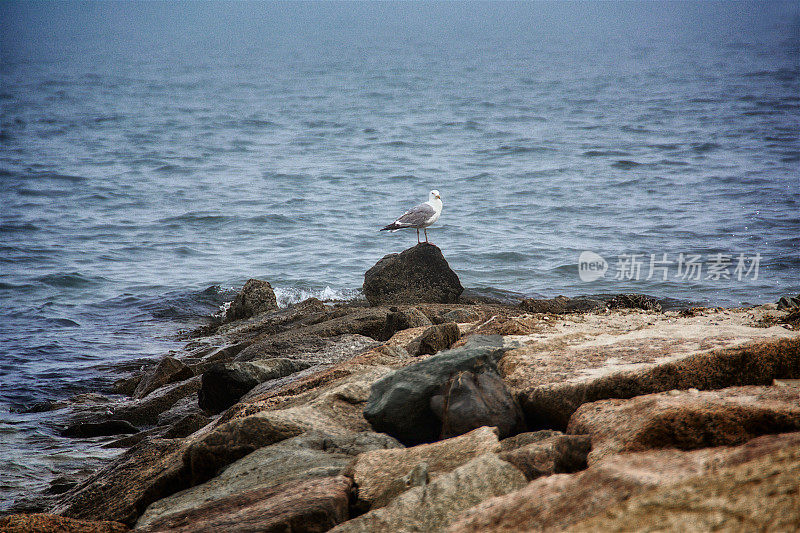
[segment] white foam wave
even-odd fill
[[[319,289],[312,289],[292,287],[284,288],[273,287],[279,307],[284,307],[291,304],[297,303],[312,297],[317,298],[323,302],[338,301],[346,301],[360,299],[364,297],[358,289],[335,289],[329,286]]]

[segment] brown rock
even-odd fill
[[[142,398],[159,388],[165,385],[172,383],[187,380],[195,375],[187,365],[173,357],[166,356],[156,365],[145,373],[133,392],[133,396],[137,398]]]
[[[673,391],[637,397],[626,400],[605,400],[582,405],[571,418],[568,428],[568,433],[591,435],[593,449],[589,457],[590,463],[609,454],[672,447],[687,450],[708,447],[739,444],[759,435],[796,431],[800,430],[800,389],[785,387],[767,387],[748,386],[709,391]]]
[[[700,531],[799,531],[800,526],[800,447],[795,445],[778,451],[769,456],[740,465],[709,472],[705,475],[667,487],[652,489],[611,507],[593,518],[578,523],[570,527],[570,531],[577,532],[611,531],[616,532],[629,531],[633,523],[639,530],[682,531],[689,529]]]
[[[344,523],[333,530],[338,533],[355,533],[440,531],[464,511],[488,498],[504,494],[525,486],[526,480],[519,470],[490,453],[476,457],[463,465],[410,489],[397,497],[386,506],[371,511],[359,517]]]
[[[124,533],[130,530],[119,522],[78,520],[49,514],[17,514],[0,517],[0,530],[4,533]]]
[[[591,438],[584,435],[555,435],[541,440],[525,444],[510,450],[500,452],[499,457],[520,469],[529,481],[544,476],[559,473],[572,473],[585,469],[587,465],[587,456],[591,448]],[[507,441],[502,441],[501,446]]]
[[[602,301],[598,300],[583,298],[570,298],[563,296],[557,296],[556,298],[548,299],[523,299],[520,303],[520,307],[524,310],[531,313],[563,314],[572,313],[580,313],[602,309],[606,306]]]
[[[274,487],[239,493],[181,513],[176,513],[155,521],[136,531],[147,532],[169,531],[176,533],[217,533],[223,531],[227,533],[240,533],[257,531],[272,532],[294,531],[315,532],[324,532],[349,518],[348,511],[349,496],[352,482],[348,477],[336,476],[288,483]]]
[[[800,335],[781,327],[757,328],[757,319],[767,311],[758,307],[750,310],[713,310],[706,314],[684,317],[671,313],[656,314],[632,310],[611,311],[604,315],[593,314],[581,315],[579,320],[567,317],[549,320],[541,332],[518,339],[524,346],[506,352],[498,364],[500,373],[510,390],[518,396],[530,428],[565,429],[571,415],[581,404],[604,399],[625,398],[669,390],[694,388],[705,390],[741,385],[770,384],[773,379],[800,377]]]
[[[200,413],[191,413],[174,423],[164,434],[164,438],[170,439],[187,437],[210,423],[212,421],[208,417]]]
[[[411,355],[434,354],[442,350],[450,348],[460,337],[460,331],[456,323],[450,322],[429,327],[420,336],[415,339],[408,345],[407,350]]]
[[[232,302],[225,315],[225,321],[228,322],[251,317],[261,313],[278,309],[278,307],[275,295],[269,282],[255,279],[248,280]]]
[[[134,523],[141,512],[152,502],[169,495],[188,486],[188,479],[183,468],[182,458],[185,448],[185,444],[175,440],[152,440],[142,442],[124,453],[108,466],[95,474],[75,489],[65,494],[53,510],[54,514],[80,519],[118,521],[130,526]]]
[[[472,459],[485,453],[499,450],[499,443],[495,428],[482,427],[464,435],[433,443],[402,449],[377,450],[361,454],[357,459],[353,467],[353,478],[358,487],[358,506],[363,509],[382,507],[399,494],[410,488],[405,477],[424,462],[424,471],[430,476],[450,471]]]
[[[755,439],[737,447],[719,447],[686,452],[672,449],[608,456],[578,474],[557,474],[536,479],[522,489],[503,496],[489,499],[467,511],[446,531],[484,533],[514,531],[571,531],[574,524],[593,516],[633,496],[658,487],[664,488],[686,482],[690,479],[700,480],[719,469],[743,464],[762,458],[766,460],[785,449],[800,447],[800,432],[782,435],[772,435]],[[708,512],[713,512],[715,506],[707,506]]]

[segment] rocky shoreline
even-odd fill
[[[797,299],[743,309],[697,308],[665,311],[659,302],[641,295],[589,298],[528,299],[513,305],[468,298],[437,247],[423,244],[383,259],[365,274],[365,302],[326,304],[314,298],[280,309],[268,281],[250,280],[220,319],[196,331],[184,349],[118,381],[114,389],[126,398],[114,400],[97,395],[74,405],[63,435],[79,437],[114,436],[107,446],[126,449],[113,463],[82,480],[59,480],[59,489],[28,502],[26,513],[0,517],[2,531],[363,531],[700,530],[800,530],[800,318]]]

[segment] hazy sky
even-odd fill
[[[766,33],[776,25],[792,24],[800,28],[800,2],[553,2],[518,3],[478,2],[409,3],[405,2],[174,2],[79,2],[0,2],[2,55],[5,59],[72,53],[82,49],[126,52],[167,50],[197,53],[201,50],[222,52],[277,45],[297,47],[364,44],[376,41],[405,42],[416,40],[437,41],[444,47],[473,42],[506,39],[534,42],[538,39],[639,39],[685,39],[708,38],[717,32],[762,31]]]

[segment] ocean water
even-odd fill
[[[544,297],[633,291],[704,305],[736,306],[771,302],[800,288],[800,19],[797,3],[412,4],[117,4],[2,4],[0,110],[0,509],[46,486],[54,476],[99,463],[114,454],[93,441],[57,437],[58,412],[30,413],[24,407],[106,387],[117,376],[108,370],[115,362],[136,365],[182,346],[175,335],[218,309],[250,276],[270,280],[284,304],[310,296],[357,299],[364,272],[382,256],[415,245],[415,232],[379,233],[378,229],[438,188],[445,203],[441,220],[428,232],[468,288]],[[579,274],[579,255],[591,251],[606,261],[606,276],[585,282]]]

